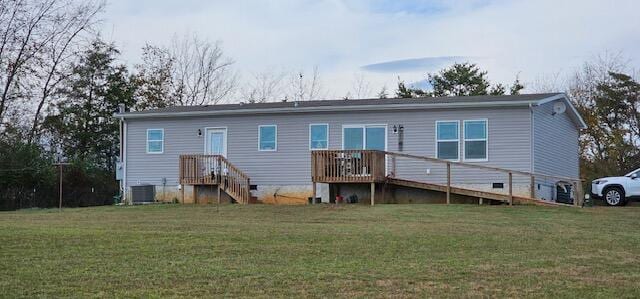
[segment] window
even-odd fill
[[[147,153],[152,154],[159,154],[163,153],[164,133],[164,129],[148,129],[147,132]]]
[[[343,149],[347,150],[352,149],[381,150],[386,150],[386,125],[350,125],[343,127]]]
[[[309,127],[309,147],[311,150],[320,149],[328,149],[328,124],[311,124]]]
[[[277,125],[265,125],[263,126],[259,126],[259,151],[277,151]]]
[[[487,120],[471,120],[467,121],[464,121],[464,159],[467,161],[487,161],[488,157],[487,153],[488,149],[487,134],[488,136],[487,127]]]
[[[459,121],[436,121],[436,148],[437,158],[441,159],[454,160],[459,160]]]

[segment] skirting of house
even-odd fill
[[[165,203],[204,204],[211,204],[218,203],[218,194],[216,185],[184,185],[184,192],[177,186],[169,186],[155,185],[155,201]],[[257,190],[253,190],[252,194],[257,197],[259,203],[281,205],[294,205],[307,204],[312,193],[312,184],[307,185],[257,185]],[[392,186],[379,183],[376,188],[376,203],[442,203],[446,202],[445,194],[437,191],[419,190],[412,188],[397,186]],[[337,194],[346,199],[356,197],[360,203],[370,203],[370,184],[335,184],[332,191],[329,184],[317,183],[316,196],[324,203],[329,203]],[[463,188],[502,194],[508,194],[508,189],[494,189],[491,184],[457,184],[452,186]],[[529,197],[530,193],[530,184],[513,184],[513,196]],[[478,199],[464,196],[452,196],[452,203],[477,203]],[[221,194],[220,203],[228,203],[233,202],[231,198],[223,192]],[[129,189],[127,198],[131,198],[131,190]]]

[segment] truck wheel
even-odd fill
[[[624,192],[621,188],[617,187],[610,187],[612,188],[607,188],[604,193],[604,198],[607,205],[612,206],[621,206],[626,204],[625,196]]]

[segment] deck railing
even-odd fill
[[[180,184],[187,185],[217,185],[239,203],[248,204],[251,197],[250,190],[250,178],[243,172],[221,155],[212,155],[194,154],[192,155],[181,155],[179,163],[179,178]]]
[[[336,182],[355,183],[360,182],[364,183],[369,182],[383,182],[385,179],[385,153],[380,151],[358,150],[322,150],[322,151],[312,151],[312,180],[315,182],[323,182],[327,183]]]
[[[384,181],[388,178],[404,179],[433,184],[437,174],[429,174],[432,169],[442,170],[438,173],[443,177],[437,178],[446,187],[447,204],[450,200],[451,188],[456,186],[455,180],[463,176],[468,177],[473,172],[477,179],[492,177],[502,177],[505,183],[505,195],[512,204],[515,196],[514,193],[514,175],[520,181],[527,181],[529,188],[526,198],[536,198],[537,180],[546,179],[564,182],[571,185],[574,195],[574,205],[580,205],[583,199],[582,180],[578,178],[573,178],[521,171],[495,167],[479,164],[452,161],[422,156],[400,153],[370,150],[321,150],[312,152],[312,181],[323,183],[372,183]],[[423,163],[425,173],[415,174],[416,165]],[[415,173],[411,173],[405,169],[410,169]],[[410,164],[414,167],[405,167]]]

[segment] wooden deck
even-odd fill
[[[375,185],[381,183],[442,192],[446,194],[446,202],[451,203],[451,194],[461,195],[504,202],[511,204],[515,202],[528,202],[536,204],[555,205],[565,205],[542,200],[536,198],[536,178],[551,179],[570,183],[574,190],[574,205],[579,206],[583,197],[582,192],[582,179],[561,177],[493,167],[483,165],[451,161],[428,157],[382,151],[366,150],[322,150],[312,152],[311,157],[312,166],[311,173],[314,193],[315,195],[316,183],[371,183],[371,190],[375,190]],[[453,179],[452,166],[461,169],[471,169],[489,172],[495,175],[503,175],[506,183],[507,192],[506,194],[463,188],[452,185]],[[418,163],[425,162],[446,167],[445,184],[434,182],[418,180],[403,176],[403,174],[397,166],[397,159],[407,160],[411,163]],[[513,176],[526,177],[529,181],[529,196],[520,196],[514,195]],[[372,205],[376,201],[372,198]]]
[[[227,160],[224,156],[218,155],[211,155],[195,154],[193,155],[181,155],[179,161],[179,182],[183,185],[191,185],[195,186],[208,185],[217,186],[218,192],[218,198],[220,198],[220,192],[225,192],[237,202],[243,204],[247,204],[253,201],[250,191],[250,177],[243,172]],[[194,187],[194,197],[196,192]],[[184,187],[182,191],[184,194]]]

